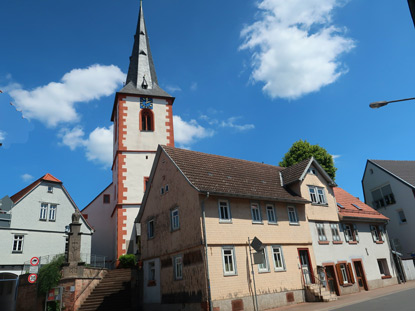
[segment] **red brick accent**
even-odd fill
[[[318,241],[318,244],[323,245],[327,245],[331,242],[327,241]]]
[[[166,118],[167,120],[165,124],[167,128],[167,141],[168,139],[167,145],[170,146],[174,147],[174,135],[173,120],[172,105],[172,101],[170,100],[168,100],[168,104],[166,107],[166,111],[167,113]]]
[[[121,203],[128,198],[126,196],[127,188],[126,186],[125,188],[124,182],[126,181],[126,177],[122,174],[127,172],[126,163],[126,155],[122,154],[118,154],[117,161],[118,159],[118,166],[117,164],[118,169],[117,174],[117,188],[118,186],[117,193],[117,203]]]
[[[127,109],[125,98],[120,98],[118,102],[118,112],[117,116],[118,120],[118,142],[117,151],[120,150],[126,150],[126,146],[124,145],[123,140],[125,138],[127,131],[126,120],[128,107]]]
[[[117,261],[119,257],[120,256],[126,253],[126,249],[125,251],[122,246],[124,245],[126,241],[124,237],[127,233],[126,226],[127,225],[123,222],[127,220],[126,212],[127,211],[120,206],[117,209]]]

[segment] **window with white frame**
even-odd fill
[[[383,207],[394,204],[396,203],[390,184],[378,188],[371,191],[373,200],[372,203],[373,207],[377,209]]]
[[[154,219],[152,219],[147,222],[147,234],[149,239],[154,237]]]
[[[294,206],[289,206],[287,207],[288,211],[288,215],[289,223],[292,224],[298,224],[298,219],[296,209]]]
[[[403,210],[399,210],[397,211],[398,213],[400,223],[407,223],[407,219]]]
[[[222,222],[230,222],[231,220],[231,215],[230,211],[229,202],[226,200],[219,200],[218,204],[219,214],[219,221]]]
[[[272,246],[273,257],[274,263],[274,270],[277,271],[284,271],[285,269],[284,257],[283,256],[282,248],[283,247],[275,245],[277,246]]]
[[[232,247],[223,247],[222,250],[222,254],[223,266],[224,274],[225,276],[232,275],[236,275],[236,266],[234,252],[234,248]]]
[[[313,204],[327,204],[324,188],[315,186],[308,186],[309,188],[310,198]]]
[[[176,208],[171,211],[171,228],[172,230],[176,230],[180,228],[179,215],[179,210],[180,209]]]
[[[266,207],[266,211],[268,222],[269,223],[275,224],[277,223],[277,219],[274,206],[271,204],[267,204]]]
[[[336,224],[330,224],[331,231],[332,235],[333,241],[341,241],[339,233],[338,225]]]
[[[57,209],[57,205],[53,204],[51,204],[49,208],[49,221],[56,221],[56,215]]]
[[[183,279],[183,264],[182,255],[181,255],[174,257],[174,276],[175,280],[179,280]]]
[[[380,226],[374,225],[370,225],[370,229],[372,236],[372,238],[374,242],[383,242],[384,240],[383,232],[383,228]]]
[[[379,259],[377,260],[380,273],[383,276],[390,276],[390,272],[388,266],[387,261],[384,257],[383,259]]]
[[[347,268],[346,264],[341,263],[340,265],[340,269],[343,280],[343,283],[349,283],[348,275],[347,272]]]
[[[24,235],[14,235],[13,244],[13,248],[12,252],[15,253],[22,253],[23,251],[23,245]]]
[[[261,252],[263,256],[264,260],[263,263],[262,263],[258,265],[258,269],[259,273],[267,272],[271,271],[269,269],[268,255],[267,251],[267,247],[264,247],[264,248]]]
[[[358,232],[357,227],[355,224],[343,224],[343,229],[345,237],[346,242],[358,242],[359,240]]]
[[[154,281],[156,280],[156,276],[155,263],[154,261],[150,261],[149,263],[148,261],[148,281]]]
[[[48,193],[53,193],[53,186],[48,186]]]
[[[322,223],[316,223],[316,225],[318,236],[319,241],[327,241],[327,238],[325,233],[324,224]]]
[[[48,204],[46,203],[41,203],[40,216],[39,220],[46,220],[47,218],[47,214]]]
[[[260,223],[262,222],[260,206],[256,203],[252,203],[251,206],[252,222],[256,223]]]

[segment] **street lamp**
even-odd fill
[[[388,101],[383,101],[373,102],[369,104],[370,108],[377,109],[375,108],[379,108],[385,106],[390,103],[397,102],[412,100],[414,100],[415,98],[415,97],[410,98],[396,100]]]

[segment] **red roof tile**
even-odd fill
[[[334,192],[337,203],[341,204],[345,208],[338,208],[340,216],[347,217],[352,217],[373,219],[377,219],[383,221],[389,220],[390,219],[378,212],[349,193],[342,189],[338,187],[334,187]],[[352,205],[354,204],[361,208],[361,210]]]
[[[60,180],[51,175],[52,174],[47,173],[47,174],[38,179],[28,186],[23,189],[12,196],[10,198],[15,204],[22,198],[39,184],[42,180],[47,181],[62,183]]]

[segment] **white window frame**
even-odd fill
[[[393,193],[392,188],[390,184],[387,184],[380,187],[375,188],[371,190],[372,200],[373,198],[372,204],[375,209],[392,205],[396,203],[396,200]],[[379,191],[380,195],[380,199],[376,200],[375,199],[374,192],[376,192]],[[390,193],[386,194],[387,192],[385,188],[388,187],[388,185],[390,189]]]
[[[41,203],[41,207],[39,220],[47,221],[45,220],[47,220],[48,208],[48,204],[46,203]]]
[[[48,188],[47,192],[49,193],[53,193],[53,186],[48,186]]]
[[[252,222],[255,223],[262,223],[262,218],[260,205],[257,203],[251,203],[251,210]]]
[[[232,219],[230,205],[228,200],[219,200],[218,203],[218,208],[219,222],[227,223],[232,222]],[[226,216],[228,217],[223,217]]]
[[[266,209],[267,219],[269,224],[277,224],[277,222],[278,222],[276,213],[275,208],[273,204],[268,204],[266,205]]]
[[[155,261],[152,261],[148,262],[148,281],[156,281],[156,268]]]
[[[359,237],[357,227],[355,224],[345,223],[347,224],[343,224],[343,228],[346,242],[359,242]]]
[[[174,231],[179,229],[180,227],[179,210],[180,209],[176,208],[171,211],[171,230]]]
[[[274,245],[272,246],[272,250],[274,265],[274,271],[286,271],[285,264],[282,248],[280,245]],[[277,265],[276,255],[278,257],[281,264],[281,266]]]
[[[291,206],[287,206],[288,218],[290,224],[293,225],[293,224],[295,225],[299,224],[299,222],[296,208],[297,207],[289,205]]]
[[[151,219],[147,221],[147,238],[150,239],[154,238],[155,232],[154,219]]]
[[[325,232],[324,223],[316,223],[316,227],[319,241],[327,241],[327,237]]]
[[[373,241],[376,242],[384,242],[384,241],[383,228],[382,230],[381,226],[374,225],[370,225],[370,229]]]
[[[56,221],[57,205],[58,204],[50,204],[49,207],[49,221]]]
[[[338,225],[339,224],[331,223],[330,225],[333,241],[341,241]]]
[[[310,198],[312,202],[312,204],[327,205],[327,198],[326,196],[324,187],[313,186],[309,185],[308,187],[309,187]]]
[[[236,261],[235,258],[235,250],[233,246],[225,246],[223,247],[222,248],[222,256],[223,270],[224,276],[230,276],[237,275]],[[229,261],[229,258],[232,262],[232,269],[227,269],[226,261]],[[226,251],[226,255],[225,253]]]
[[[174,276],[175,280],[182,280],[183,278],[183,256],[181,255],[179,255],[174,257]]]
[[[345,284],[349,283],[349,281],[347,273],[347,264],[344,263],[340,263],[340,270],[342,274],[343,279],[343,283]]]
[[[23,253],[24,235],[20,234],[14,234],[13,239],[12,253]]]
[[[264,255],[264,263],[260,264],[258,264],[258,273],[263,273],[270,272],[269,262],[268,257],[267,247],[265,246],[262,251],[262,252]]]

